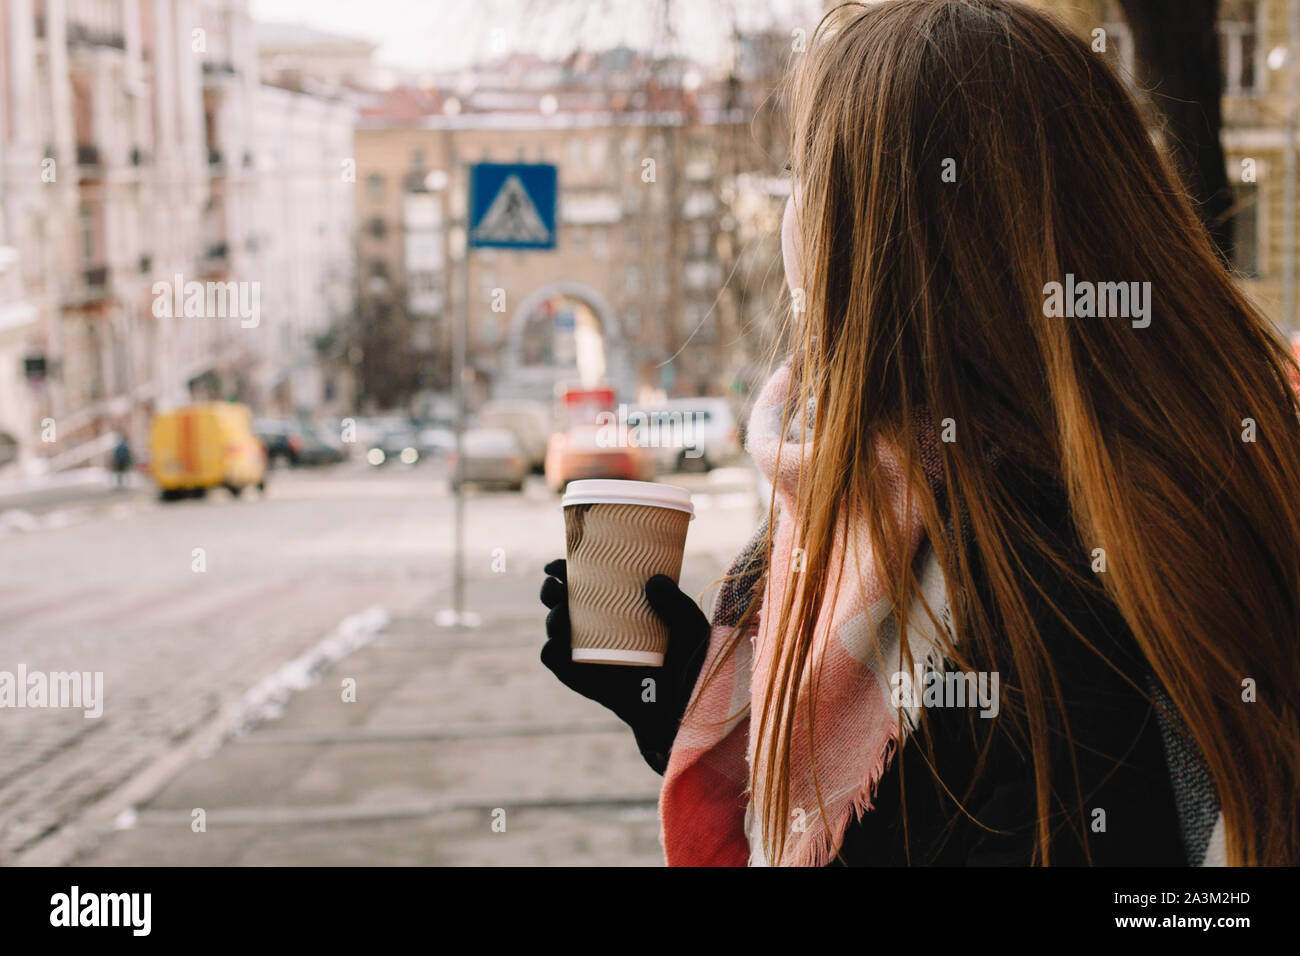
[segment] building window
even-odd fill
[[[641,290],[641,274],[638,266],[633,265],[626,268],[624,281],[625,291],[629,294],[638,294]]]
[[[425,154],[423,149],[419,148],[414,148],[411,153],[411,170],[421,172],[425,169]]]
[[[1265,72],[1263,60],[1266,51],[1260,41],[1260,5],[1258,0],[1221,0],[1218,27],[1222,75],[1222,89],[1227,96],[1256,96],[1261,94]]]
[[[376,259],[371,261],[370,266],[370,273],[372,277],[379,278],[388,278],[388,269],[387,262],[382,259]]]
[[[1233,266],[1242,276],[1256,279],[1261,273],[1259,230],[1259,192],[1256,184],[1237,184],[1234,188],[1234,201],[1232,209],[1233,249]]]
[[[385,191],[385,177],[379,173],[372,173],[367,178],[367,191],[369,199],[376,202],[384,200]]]
[[[367,228],[370,235],[376,239],[384,239],[387,231],[386,222],[382,217],[375,217],[369,220]]]
[[[691,228],[691,254],[696,257],[707,257],[710,251],[710,230],[708,224],[704,222],[694,222]]]

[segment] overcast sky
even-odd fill
[[[252,15],[259,20],[306,24],[329,32],[366,37],[380,44],[376,59],[379,64],[419,71],[455,68],[492,54],[494,41],[504,43],[505,47],[559,56],[577,44],[596,50],[622,43],[663,52],[675,51],[712,64],[723,58],[733,21],[748,29],[771,22],[804,26],[811,32],[821,5],[820,0],[672,0],[671,32],[665,26],[662,12],[666,0],[251,0]]]

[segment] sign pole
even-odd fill
[[[447,284],[453,306],[450,312],[452,339],[451,373],[455,410],[454,433],[455,464],[450,476],[453,497],[452,584],[451,608],[439,612],[438,620],[441,627],[473,627],[479,624],[479,617],[466,609],[466,568],[465,529],[466,521],[464,447],[467,412],[466,377],[467,369],[467,346],[470,306],[471,210],[467,207],[465,216],[454,221],[455,226],[464,230],[463,246],[459,249],[460,263],[454,262],[459,242],[448,243],[452,262],[447,273]],[[462,167],[465,173],[467,185],[472,184],[472,167],[467,164]],[[460,275],[460,292],[456,290],[456,270]]]
[[[465,624],[465,542],[464,437],[466,413],[466,357],[469,317],[471,245],[469,241],[469,214],[468,207],[465,222],[465,242],[462,260],[462,300],[454,320],[453,339],[453,372],[455,388],[456,417],[455,436],[456,449],[454,527],[453,583],[453,610],[458,624]],[[466,168],[466,182],[470,172]]]
[[[461,167],[467,188],[463,259],[460,263],[463,299],[452,311],[453,333],[452,373],[454,382],[456,412],[455,433],[456,464],[452,479],[454,487],[453,607],[441,615],[449,626],[477,626],[480,618],[465,609],[465,456],[464,437],[467,413],[467,351],[470,317],[470,251],[477,246],[516,249],[554,249],[556,245],[558,170],[550,164],[465,163]]]

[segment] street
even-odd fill
[[[275,471],[265,497],[214,492],[205,499],[162,504],[145,488],[95,498],[87,506],[0,521],[0,670],[103,672],[103,715],[89,719],[78,709],[0,709],[0,863],[522,863],[657,862],[656,776],[641,763],[629,734],[608,713],[563,689],[536,661],[545,613],[535,598],[545,562],[564,553],[559,500],[534,478],[522,494],[469,491],[467,509],[468,610],[481,616],[478,628],[440,627],[450,592],[453,500],[435,465],[373,469],[350,463],[313,471]],[[662,479],[691,486],[698,514],[689,534],[682,586],[698,597],[756,526],[751,473],[734,468]],[[489,828],[495,810],[511,815],[507,836]]]

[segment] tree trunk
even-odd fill
[[[1218,0],[1118,0],[1133,34],[1139,79],[1165,120],[1163,127],[1170,151],[1197,206],[1200,217],[1222,257],[1229,259],[1233,249],[1231,223],[1227,217],[1233,203],[1220,136],[1222,124],[1221,98],[1222,76],[1217,33]]]

